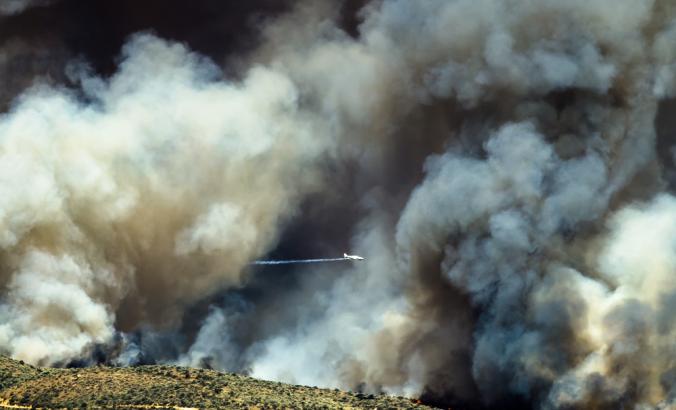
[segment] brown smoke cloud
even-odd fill
[[[302,2],[285,14],[260,22],[260,47],[237,60],[238,80],[228,80],[219,64],[184,45],[152,34],[136,34],[127,41],[112,76],[100,76],[82,62],[67,65],[71,88],[36,86],[19,96],[0,121],[0,255],[2,290],[0,345],[8,354],[36,363],[56,364],[89,357],[99,347],[110,362],[166,361],[246,372],[258,377],[300,383],[422,396],[437,403],[482,407],[516,406],[549,409],[588,408],[670,408],[676,399],[676,285],[676,200],[672,194],[673,158],[668,126],[676,82],[676,8],[669,1],[389,1],[361,3]],[[350,265],[312,266],[277,272],[252,271],[246,264],[268,252],[294,255],[319,249],[340,254],[346,244],[366,261]]]

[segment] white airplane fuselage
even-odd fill
[[[354,255],[349,255],[345,253],[344,253],[343,257],[346,259],[351,260],[364,260],[364,258],[360,256]]]

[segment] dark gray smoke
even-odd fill
[[[0,14],[9,15],[16,14],[22,12],[31,7],[42,6],[50,4],[50,0],[4,0],[0,5]]]
[[[676,200],[674,196],[673,99],[676,88],[676,7],[670,1],[390,1],[302,2],[290,8],[267,3],[239,8],[205,0],[180,20],[182,5],[87,5],[66,1],[29,9],[6,19],[39,19],[43,9],[58,11],[66,23],[77,9],[92,25],[101,15],[126,16],[120,24],[113,18],[99,39],[111,52],[101,53],[68,23],[47,28],[55,47],[45,52],[39,34],[20,28],[0,47],[0,55],[51,56],[20,75],[28,90],[5,87],[9,109],[0,121],[0,279],[2,283],[0,347],[12,356],[40,364],[173,362],[249,373],[257,377],[297,383],[420,396],[435,403],[476,407],[585,408],[670,408],[676,404]],[[368,258],[349,264],[252,267],[251,260],[336,258],[346,251]],[[221,28],[213,19],[245,21],[236,31]]]

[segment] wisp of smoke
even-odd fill
[[[31,7],[48,5],[53,0],[3,0],[0,4],[0,15],[7,15],[16,14],[21,12]]]
[[[63,67],[70,82],[61,86],[38,81],[16,98],[0,122],[0,350],[34,364],[62,365],[103,355],[108,363],[170,362],[242,372],[279,381],[418,396],[435,403],[475,407],[563,409],[672,408],[676,403],[676,210],[672,130],[656,126],[657,119],[673,117],[676,88],[676,5],[667,0],[506,0],[387,0],[344,3],[303,1],[281,16],[260,20],[260,46],[237,59],[238,78],[229,79],[220,63],[191,50],[188,45],[143,32],[130,37],[111,76],[98,75],[81,59]],[[332,264],[345,258],[300,259],[298,248],[328,251],[350,247],[367,259],[359,263]],[[250,265],[284,265],[274,276]],[[354,13],[358,27],[345,27],[345,12]]]

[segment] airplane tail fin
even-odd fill
[[[348,256],[345,252],[343,255],[344,258],[347,258]]]

